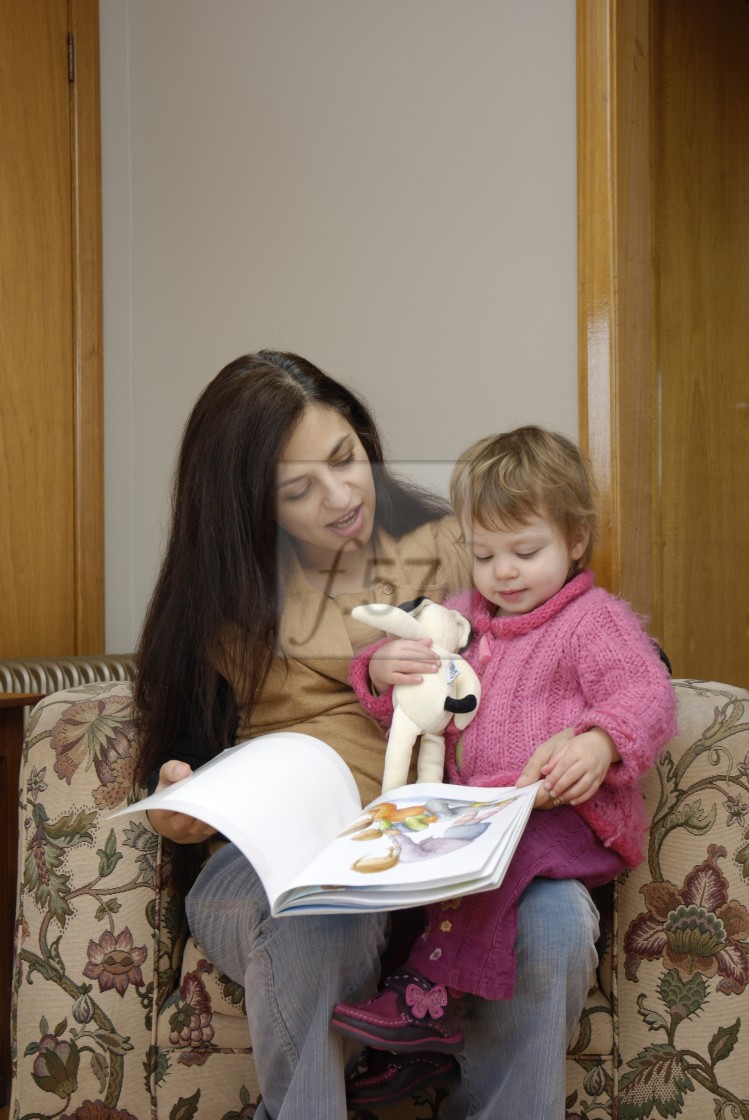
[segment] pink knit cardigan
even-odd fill
[[[639,620],[627,604],[594,585],[594,574],[588,570],[578,574],[545,604],[522,616],[496,616],[494,606],[474,589],[453,597],[445,604],[468,616],[474,631],[472,643],[464,655],[482,680],[482,694],[477,716],[463,734],[460,751],[456,752],[458,734],[452,726],[447,731],[447,777],[451,783],[484,786],[513,785],[536,746],[569,725],[576,735],[598,725],[610,735],[622,760],[612,765],[594,797],[574,808],[606,845],[617,851],[628,867],[641,862],[643,839],[648,826],[638,782],[676,732],[675,700],[668,673]],[[392,717],[392,693],[374,697],[369,688],[368,663],[375,646],[366,649],[351,663],[351,682],[367,711],[387,727]]]

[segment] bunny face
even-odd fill
[[[466,619],[456,611],[448,609],[425,598],[411,615],[417,619],[423,631],[423,636],[432,638],[433,642],[455,653],[467,645],[470,637],[470,625]]]

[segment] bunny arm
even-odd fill
[[[458,730],[464,730],[475,717],[481,696],[481,685],[478,677],[472,667],[461,658],[453,656],[451,660],[459,668],[459,673],[453,684],[456,700],[462,700],[469,697],[475,697],[475,704],[470,711],[460,710],[452,713],[453,722]]]

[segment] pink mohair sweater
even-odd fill
[[[463,613],[473,625],[473,641],[464,656],[481,678],[482,696],[476,717],[463,734],[460,750],[456,752],[458,733],[451,725],[447,733],[447,779],[453,783],[482,786],[513,785],[535,747],[569,725],[576,735],[597,726],[609,733],[622,760],[612,765],[594,797],[574,808],[603,842],[619,854],[628,867],[641,862],[643,839],[648,826],[638,782],[676,732],[676,704],[668,673],[639,620],[627,604],[594,585],[594,572],[587,570],[578,574],[547,602],[525,615],[497,616],[493,605],[474,589],[453,597],[445,604]],[[374,647],[367,649],[351,663],[351,683],[369,713],[387,726],[392,718],[392,691],[375,698],[369,689],[368,664]]]

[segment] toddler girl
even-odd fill
[[[517,902],[532,878],[576,878],[589,887],[613,880],[619,872],[640,862],[647,824],[638,782],[676,731],[674,696],[667,670],[655,646],[628,605],[594,585],[594,573],[586,567],[592,552],[595,522],[592,481],[581,451],[567,438],[538,427],[528,426],[477,441],[457,463],[451,479],[451,497],[472,565],[474,589],[447,601],[471,621],[474,639],[464,656],[481,678],[482,696],[477,715],[458,742],[455,730],[447,736],[447,781],[474,786],[524,785],[540,776],[544,780],[519,845],[501,887],[427,907],[427,924],[402,967],[385,979],[382,991],[364,1003],[335,1005],[332,1027],[377,1049],[405,1053],[423,1050],[453,1052],[461,1047],[461,994],[508,1000],[514,993]],[[365,708],[384,723],[392,715],[391,688],[440,667],[427,642],[397,640],[371,647],[352,662],[351,680]],[[534,749],[564,728],[550,757],[540,766]],[[538,976],[541,1000],[545,978]]]

